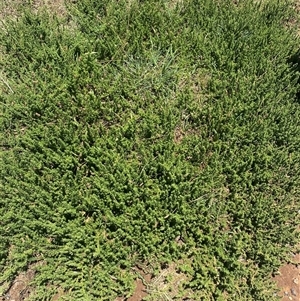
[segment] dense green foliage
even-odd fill
[[[49,300],[59,286],[67,293],[64,300],[114,300],[115,296],[131,295],[134,275],[129,270],[137,263],[154,259],[160,263],[174,261],[186,257],[191,259],[189,288],[193,289],[197,300],[276,300],[267,275],[276,270],[297,240],[295,233],[300,182],[300,107],[295,97],[297,90],[297,74],[286,61],[296,51],[298,42],[285,25],[291,13],[284,1],[268,1],[263,6],[246,1],[236,4],[231,1],[201,0],[177,1],[114,1],[82,0],[68,5],[68,17],[55,18],[42,11],[36,15],[26,10],[18,20],[7,21],[0,35],[2,57],[0,65],[6,76],[2,78],[0,100],[0,216],[0,256],[1,282],[9,281],[31,264],[38,262],[35,280],[36,292],[32,300]],[[175,243],[178,236],[182,238],[183,244]]]

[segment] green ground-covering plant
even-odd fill
[[[298,219],[300,177],[300,108],[295,96],[297,92],[297,74],[287,61],[296,52],[299,42],[286,24],[291,16],[290,6],[284,1],[266,1],[262,4],[246,1],[191,0],[182,2],[157,0],[150,1],[83,0],[66,3],[69,13],[65,19],[56,18],[44,11],[35,14],[26,9],[21,16],[13,21],[6,20],[0,35],[1,49],[0,140],[0,217],[0,283],[8,283],[21,271],[38,262],[31,300],[50,300],[58,288],[66,291],[61,300],[113,300],[117,296],[131,296],[134,275],[129,271],[136,263],[155,258],[160,264],[188,257],[192,265],[183,268],[191,280],[185,287],[194,291],[196,300],[275,300],[274,290],[268,277],[276,269],[297,241],[295,230]],[[180,236],[184,243],[178,244],[175,239]]]

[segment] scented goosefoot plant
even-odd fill
[[[60,300],[113,300],[118,296],[130,296],[133,290],[133,267],[140,262],[155,258],[157,265],[187,259],[190,265],[181,267],[189,279],[184,288],[193,291],[195,300],[276,300],[274,288],[267,277],[277,269],[297,240],[295,229],[299,222],[300,152],[300,107],[296,98],[298,74],[287,60],[297,51],[299,43],[292,29],[284,25],[292,16],[292,11],[285,1],[242,1],[235,4],[231,1],[203,0],[177,1],[109,1],[83,0],[66,2],[67,16],[56,17],[43,9],[33,13],[28,3],[18,18],[6,19],[0,33],[1,49],[0,140],[0,232],[0,281],[3,295],[17,274],[32,266],[37,270],[32,285],[34,291],[29,300],[51,300],[58,290],[64,291]]]

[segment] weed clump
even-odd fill
[[[57,289],[65,291],[64,300],[113,300],[116,296],[131,295],[133,275],[130,270],[138,262],[147,262],[152,257],[159,263],[188,258],[191,265],[185,270],[190,280],[185,289],[192,289],[197,300],[275,300],[272,286],[265,278],[279,266],[297,240],[296,233],[300,170],[300,107],[295,98],[297,91],[297,74],[287,61],[296,50],[298,42],[284,24],[291,14],[284,1],[268,1],[262,5],[249,0],[235,5],[232,1],[194,0],[176,4],[165,1],[104,1],[84,0],[66,4],[70,15],[56,19],[44,10],[36,14],[27,9],[18,20],[7,22],[0,34],[2,56],[0,64],[6,75],[1,85],[0,104],[1,108],[0,193],[1,230],[0,253],[1,282],[10,280],[28,265],[39,262],[34,280],[35,294],[31,300],[49,300]],[[73,27],[68,26],[71,18]]]

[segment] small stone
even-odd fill
[[[291,293],[293,296],[297,296],[296,292],[294,288],[291,288]]]
[[[289,294],[288,290],[287,292],[286,290],[284,293],[285,296],[288,296]]]
[[[295,284],[299,284],[299,279],[298,278],[294,278],[293,281]]]

